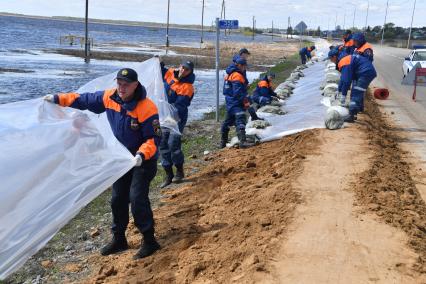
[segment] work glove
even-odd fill
[[[138,153],[135,156],[135,158],[136,162],[135,167],[140,167],[142,164],[144,160],[143,155],[144,154]]]
[[[250,102],[248,98],[246,96],[243,100],[243,105],[244,109],[248,109],[250,106]]]
[[[43,97],[43,101],[44,100],[50,103],[54,103],[54,96],[52,95],[46,95]]]

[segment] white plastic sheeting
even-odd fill
[[[322,97],[319,87],[325,78],[325,72],[326,62],[320,62],[313,64],[309,64],[309,67],[303,70],[304,76],[297,83],[292,95],[286,101],[282,108],[288,114],[282,115],[278,115],[266,113],[258,112],[259,116],[266,119],[272,126],[262,129],[247,128],[247,134],[251,135],[256,134],[263,141],[269,141],[309,129],[320,128],[324,128],[324,118],[327,108],[321,102]],[[317,43],[317,47],[322,46]]]
[[[154,57],[141,63],[126,63],[125,68],[133,68],[138,74],[138,78],[141,83],[146,89],[148,97],[155,103],[158,108],[161,127],[165,127],[179,133],[177,122],[178,118],[177,111],[174,106],[170,105],[165,98],[164,88],[161,71],[159,58]],[[95,91],[108,89],[116,87],[116,83],[115,79],[117,72],[114,72],[98,78],[86,84],[78,89],[76,93],[91,92],[95,92]]]
[[[71,219],[86,205],[134,166],[135,160],[128,150],[115,138],[104,115],[98,115],[69,108],[64,108],[37,99],[8,104],[0,105],[0,162],[1,166],[0,177],[0,279],[4,278],[24,264],[26,260],[40,249]],[[158,105],[163,123],[173,128],[175,123],[171,115],[171,110],[164,100],[164,91],[158,59],[156,58],[131,66],[138,72],[140,81],[145,85],[149,97]],[[114,73],[97,79],[82,87],[79,91],[96,91],[115,86]],[[171,121],[169,125],[167,119]]]

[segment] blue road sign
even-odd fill
[[[219,28],[222,29],[237,29],[239,28],[238,24],[238,20],[219,20]]]

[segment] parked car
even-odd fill
[[[409,56],[405,58],[403,64],[402,69],[404,77],[406,76],[417,63],[421,63],[420,64],[422,68],[426,68],[426,49],[417,49],[410,52]]]

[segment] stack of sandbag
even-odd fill
[[[338,129],[342,128],[344,124],[344,119],[350,114],[347,108],[341,105],[341,99],[338,95],[338,84],[340,81],[340,73],[336,69],[336,64],[329,62],[325,70],[326,74],[324,82],[321,84],[320,89],[322,89],[324,98],[322,101],[323,104],[328,107],[326,112],[324,121],[326,128],[331,130]]]
[[[339,72],[336,70],[328,70],[326,73],[326,83],[339,83],[340,81],[340,72]]]
[[[324,87],[323,92],[323,96],[328,97],[335,97],[338,91],[338,84],[334,83],[327,83]]]

